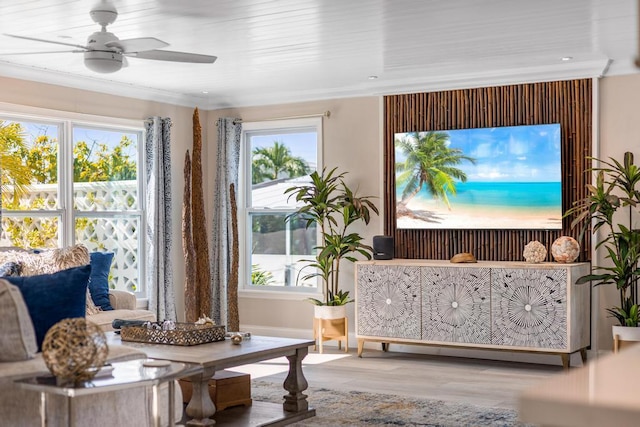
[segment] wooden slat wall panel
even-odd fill
[[[562,197],[563,211],[569,209],[573,202],[586,196],[585,186],[590,178],[587,172],[592,144],[592,81],[588,79],[550,82],[413,94],[386,96],[384,100],[385,108],[385,156],[384,179],[385,190],[384,202],[386,215],[384,219],[385,234],[395,237],[395,256],[399,258],[432,259],[448,259],[456,253],[471,252],[480,260],[503,261],[523,260],[522,251],[525,245],[532,240],[538,240],[548,248],[548,260],[552,261],[550,250],[552,242],[561,235],[569,235],[577,239],[578,231],[570,228],[571,218],[563,218],[563,230],[458,230],[396,229],[395,206],[395,179],[394,134],[403,132],[560,123],[562,143]],[[590,260],[590,237],[588,232],[581,244],[580,262]]]

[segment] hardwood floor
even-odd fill
[[[355,349],[346,354],[335,347],[325,347],[323,354],[311,351],[303,362],[303,370],[310,387],[325,387],[330,389],[349,390],[410,396],[516,409],[518,396],[521,391],[542,380],[563,371],[557,366],[418,354],[366,350],[362,358],[358,358]],[[288,365],[285,357],[247,366],[232,369],[252,374],[252,378],[282,384],[286,376]]]

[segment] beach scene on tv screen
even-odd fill
[[[537,125],[398,133],[395,138],[396,226],[402,229],[562,229],[561,143],[560,124]]]

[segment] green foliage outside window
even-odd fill
[[[20,123],[0,121],[0,182],[2,186],[2,209],[9,210],[35,211],[48,208],[55,208],[55,201],[47,200],[41,197],[29,198],[21,197],[29,192],[30,186],[42,184],[56,184],[58,180],[58,167],[59,145],[57,138],[44,134],[38,135],[28,144],[24,127]],[[128,149],[134,142],[124,134],[117,146],[110,148],[106,143],[92,142],[90,146],[84,141],[77,141],[73,146],[74,164],[74,182],[103,182],[127,180],[135,180],[137,176],[137,158],[128,154]],[[21,247],[46,247],[48,242],[56,241],[58,234],[58,218],[38,218],[34,214],[34,218],[26,217],[3,218],[3,228],[13,245]],[[76,222],[76,232],[92,225],[89,219],[78,218]],[[39,222],[38,229],[24,233],[35,220]]]
[[[274,281],[273,274],[269,271],[261,269],[259,265],[253,264],[251,272],[251,282],[253,285],[266,286],[272,284]]]
[[[310,171],[308,164],[303,158],[293,156],[289,147],[278,141],[274,141],[273,145],[269,147],[258,147],[253,149],[252,164],[252,184],[257,184],[268,181],[276,180],[280,178],[293,178],[307,175]]]

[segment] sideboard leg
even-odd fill
[[[564,354],[560,354],[560,355],[562,359],[563,368],[567,371],[570,367],[570,354],[562,353]]]
[[[364,339],[358,339],[357,348],[357,356],[361,358],[364,346]]]
[[[587,362],[587,350],[586,348],[582,348],[581,350],[580,348],[580,353],[583,365],[585,365]]]
[[[389,343],[383,342],[382,345],[382,351],[384,352],[388,352],[389,348]]]

